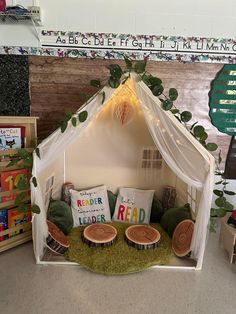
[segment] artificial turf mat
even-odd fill
[[[111,223],[117,230],[117,237],[113,245],[109,247],[105,247],[91,248],[81,240],[81,237],[84,227],[73,228],[68,237],[70,244],[70,248],[64,255],[66,259],[72,262],[76,262],[85,268],[93,272],[109,275],[119,275],[142,271],[143,270],[151,266],[158,265],[167,265],[172,255],[171,243],[171,239],[159,224],[151,224],[151,226],[157,229],[161,235],[161,240],[159,245],[156,249],[142,250],[138,250],[132,247],[128,246],[125,240],[125,230],[130,224],[115,222]]]

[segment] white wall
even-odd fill
[[[48,30],[58,30],[88,32],[107,32],[131,34],[145,34],[166,35],[211,37],[218,38],[236,38],[236,21],[235,13],[236,9],[236,1],[232,0],[223,1],[221,0],[200,0],[196,1],[186,0],[167,1],[153,0],[122,0],[118,1],[98,0],[70,0],[66,1],[46,0],[20,0],[18,1],[8,0],[7,4],[14,4],[18,3],[26,6],[35,4],[40,5],[42,13],[43,29]],[[14,39],[17,46],[20,41],[24,45],[35,46],[35,37],[33,33],[28,31],[22,26],[9,25],[4,28],[1,23],[0,32],[0,45],[14,45]]]

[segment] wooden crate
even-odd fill
[[[29,152],[33,152],[32,142],[36,140],[37,136],[37,132],[36,127],[37,117],[22,117],[4,116],[0,116],[0,125],[3,126],[3,125],[24,126],[25,128],[25,137],[24,146]],[[8,235],[9,233],[22,232],[0,242],[0,252],[4,251],[21,244],[31,240],[32,238],[32,230],[31,222],[24,222],[19,224],[14,227],[0,232],[0,236]],[[7,150],[0,150],[0,175],[4,172],[13,170],[22,169],[21,164],[15,165],[11,167],[7,167],[10,161],[4,156],[12,156],[17,155],[19,149],[9,149]],[[6,202],[0,202],[0,210],[4,209],[8,209],[15,208],[14,199]],[[15,189],[11,191],[0,192],[0,199],[5,196],[15,195],[19,190]],[[25,203],[30,201],[30,194],[24,199]]]

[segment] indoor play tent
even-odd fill
[[[67,128],[63,134],[59,128],[39,145],[40,158],[34,153],[33,176],[37,177],[37,187],[32,186],[32,202],[37,204],[42,212],[33,216],[33,232],[34,250],[37,263],[51,263],[49,259],[45,260],[46,242],[48,231],[46,220],[48,206],[50,198],[61,199],[61,189],[64,182],[72,182],[76,189],[83,189],[105,184],[108,189],[116,193],[119,187],[132,187],[142,189],[154,189],[160,198],[163,186],[170,185],[176,188],[177,196],[176,203],[180,205],[190,202],[195,222],[194,232],[191,245],[191,258],[195,260],[194,269],[201,269],[206,242],[214,181],[214,158],[185,128],[169,111],[164,111],[161,107],[161,102],[135,74],[123,84],[116,89],[105,87],[80,108],[76,115],[85,110],[89,113],[87,120],[75,127],[69,122]],[[160,152],[158,160],[147,159],[151,156],[157,156],[156,151]],[[53,263],[70,263],[62,260],[53,260]],[[105,91],[105,100],[102,104],[103,95]]]

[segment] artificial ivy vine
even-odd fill
[[[170,111],[175,117],[192,135],[196,139],[210,152],[216,151],[218,147],[217,143],[207,142],[208,135],[204,127],[197,122],[191,123],[192,118],[192,113],[186,110],[182,111],[176,107],[174,103],[178,97],[178,91],[174,88],[170,88],[167,94],[164,93],[164,88],[161,79],[149,73],[146,69],[147,61],[133,61],[124,55],[125,66],[124,70],[117,64],[111,64],[107,66],[110,73],[110,75],[104,86],[106,84],[112,88],[116,88],[125,83],[128,78],[129,78],[132,71],[136,73],[152,92],[154,96],[158,97],[161,102],[162,109],[166,111]],[[236,194],[235,192],[226,190],[228,183],[219,169],[219,166],[222,160],[219,152],[216,162],[217,168],[216,174],[222,177],[216,184],[217,185],[223,184],[223,190],[218,190],[216,189],[212,192],[219,197],[215,201],[215,207],[211,209],[211,218],[222,217],[229,211],[233,211],[233,205],[227,201],[225,196],[232,196]],[[98,89],[101,89],[103,85],[99,79],[90,80],[90,84]],[[215,224],[214,220],[211,220],[210,230],[215,231]],[[105,98],[104,94],[102,104]],[[103,91],[99,93],[105,93]]]

